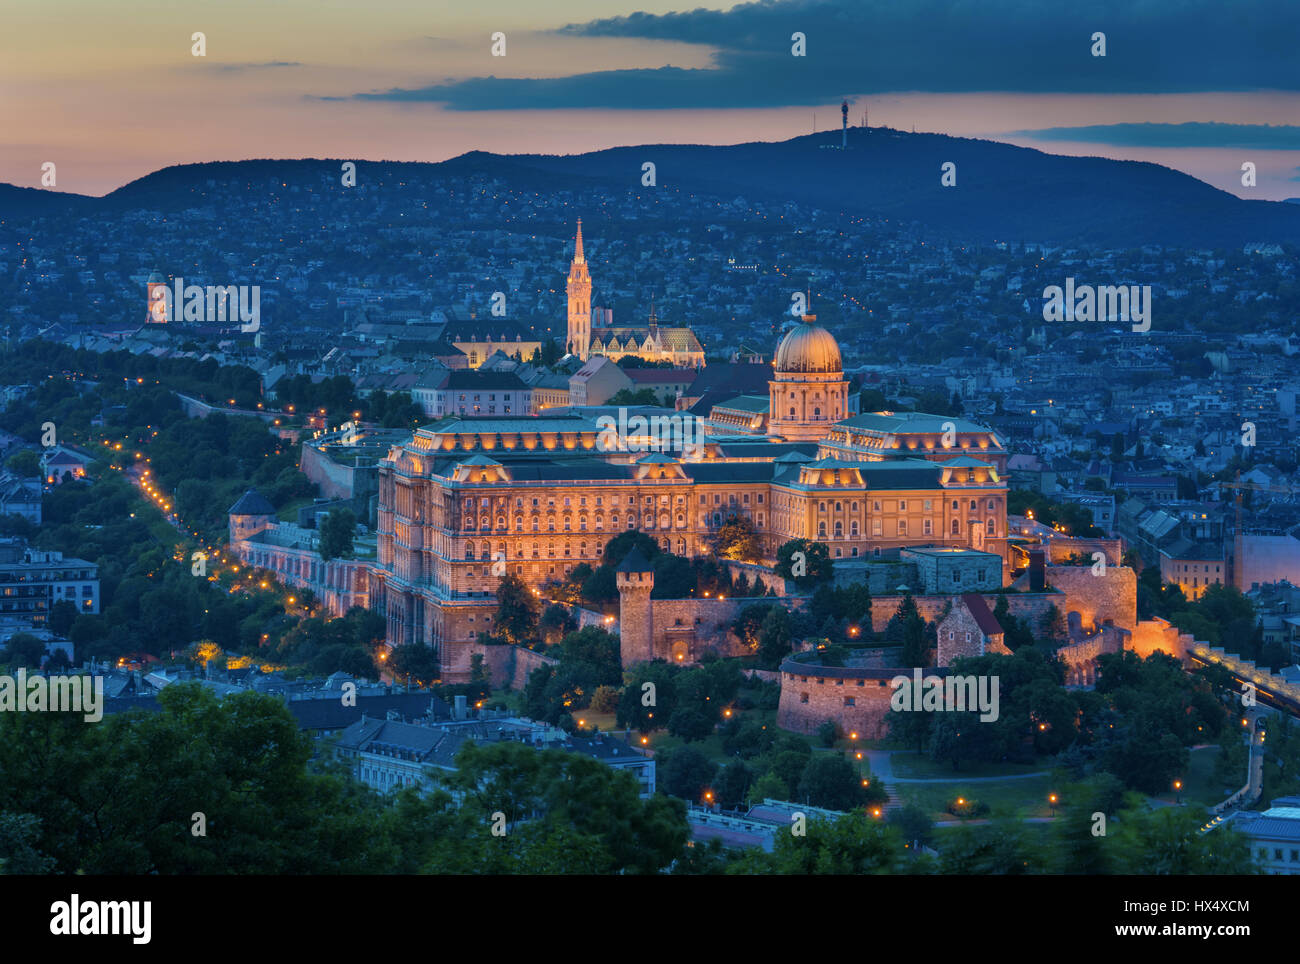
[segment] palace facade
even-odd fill
[[[469,672],[469,649],[479,632],[491,632],[497,584],[505,572],[515,573],[533,588],[564,577],[579,563],[598,565],[607,541],[634,528],[654,537],[663,549],[686,557],[710,553],[717,529],[740,515],[751,521],[769,564],[781,544],[796,537],[822,541],[836,560],[888,557],[903,548],[927,546],[981,548],[1007,560],[1005,448],[994,432],[971,421],[913,413],[877,413],[847,417],[847,388],[835,339],[810,317],[785,335],[778,350],[769,393],[770,410],[745,427],[710,419],[711,433],[693,444],[656,446],[636,437],[610,446],[607,426],[581,414],[475,418],[454,415],[424,426],[380,463],[377,556],[369,581],[370,607],[385,615],[389,644],[421,643],[437,648],[448,680],[460,679]],[[744,431],[762,423],[766,433]]]

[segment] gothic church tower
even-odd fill
[[[584,254],[581,218],[577,223],[575,250],[567,281],[568,314],[567,319],[567,350],[585,361],[588,357],[591,337],[591,280]]]

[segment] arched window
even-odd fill
[[[988,536],[992,536],[996,535],[996,530],[995,521],[993,518],[989,518],[986,522],[986,532]]]
[[[951,535],[960,535],[960,523],[958,519],[953,519],[951,525]]]

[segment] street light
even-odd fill
[[[1058,801],[1057,793],[1050,793],[1048,797],[1049,805],[1054,818],[1055,813],[1055,808]]]

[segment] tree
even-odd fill
[[[23,667],[38,668],[45,653],[45,642],[30,634],[19,632],[10,637],[4,652],[5,660],[11,668]]]
[[[602,565],[597,567],[581,585],[581,597],[587,602],[598,605],[614,601],[619,598],[615,568],[611,565]]]
[[[888,819],[890,824],[896,826],[904,839],[909,842],[915,842],[920,845],[928,845],[933,837],[933,823],[926,809],[916,804],[909,804],[890,813]]]
[[[456,823],[471,834],[474,846],[450,867],[427,867],[434,872],[587,873],[658,873],[681,855],[688,836],[683,804],[658,795],[642,801],[635,778],[584,755],[555,750],[538,750],[522,744],[506,742],[477,745],[469,742],[457,753],[457,770],[447,778],[449,788],[461,795],[464,820]],[[483,856],[504,851],[511,856],[505,868],[482,867]],[[504,838],[491,836],[492,814],[504,813],[509,831]],[[429,849],[434,856],[445,848]]]
[[[416,682],[428,685],[436,681],[441,673],[437,656],[432,647],[418,643],[395,646],[387,659],[387,665],[394,674],[406,678],[408,682]]]
[[[661,551],[657,542],[651,537],[639,530],[629,529],[616,536],[605,545],[601,565],[616,568],[635,545],[648,561],[652,562]]]
[[[31,849],[54,860],[53,872],[64,874],[177,874],[381,873],[393,871],[397,854],[384,838],[375,796],[348,778],[307,771],[313,747],[280,697],[248,691],[219,698],[194,683],[177,683],[158,694],[159,711],[112,714],[93,727],[65,714],[0,714],[0,812],[41,815],[39,830],[29,825],[24,832]],[[201,801],[210,836],[191,836],[190,827],[196,801]]]
[[[760,660],[765,667],[774,668],[791,652],[792,632],[789,613],[783,608],[778,606],[772,606],[762,622],[758,635]]]
[[[861,810],[832,821],[809,820],[803,837],[784,832],[776,836],[774,850],[770,855],[756,850],[747,852],[732,868],[732,872],[750,874],[759,873],[806,876],[817,874],[844,875],[882,874],[898,872],[904,851],[897,830],[868,816]]]
[[[526,646],[537,640],[539,618],[536,598],[518,575],[508,572],[501,580],[496,593],[498,603],[494,624],[497,633],[509,643]]]
[[[810,589],[820,583],[830,581],[833,577],[833,564],[830,558],[828,547],[824,543],[798,538],[785,543],[777,550],[777,561],[774,571],[782,577],[793,580],[798,588],[802,590]]]
[[[716,722],[703,712],[693,706],[678,706],[674,711],[668,722],[669,733],[682,739],[688,743],[705,739],[713,733]]]
[[[761,557],[761,548],[753,522],[746,516],[737,516],[720,527],[713,539],[714,552],[721,558],[746,562],[757,562]]]
[[[539,622],[539,628],[542,634],[543,640],[549,644],[557,642],[567,634],[578,628],[577,621],[566,606],[551,604],[544,609]]]
[[[788,786],[780,776],[773,772],[769,771],[752,784],[748,792],[747,799],[751,806],[760,804],[766,799],[783,800],[788,798],[789,794]]]
[[[719,773],[715,788],[715,799],[723,809],[737,809],[745,799],[754,781],[754,774],[740,759],[729,762]]]
[[[610,713],[616,711],[621,695],[620,691],[613,686],[603,685],[597,687],[592,696],[590,707],[594,712],[603,713]]]
[[[717,767],[701,750],[685,744],[670,751],[667,760],[663,762],[661,776],[664,790],[669,794],[690,802],[701,802],[705,788],[712,782]]]
[[[20,478],[35,478],[41,476],[41,465],[40,458],[34,450],[28,449],[22,449],[10,456],[5,463],[6,468],[16,476]]]
[[[0,875],[43,875],[51,872],[55,864],[54,859],[44,856],[35,846],[40,837],[41,819],[33,814],[0,812]]]
[[[355,515],[349,508],[333,509],[320,523],[318,550],[322,559],[326,561],[336,558],[347,558],[352,554],[354,536],[357,523]]]
[[[598,626],[587,626],[580,630],[567,634],[558,646],[558,655],[564,664],[584,664],[590,667],[596,685],[614,687],[622,683],[622,671],[619,638]]]
[[[828,719],[819,724],[816,734],[824,747],[832,747],[839,736],[839,726],[834,719]]]
[[[759,645],[759,633],[762,625],[772,606],[761,604],[750,604],[743,608],[733,621],[731,628],[734,633],[751,652],[757,652]]]
[[[898,610],[886,628],[886,638],[895,638],[901,646],[900,661],[907,667],[924,667],[929,665],[929,648],[925,621],[920,615],[915,600],[910,594],[906,594]]]
[[[634,406],[656,406],[660,404],[660,399],[652,388],[643,388],[638,390],[622,389],[617,392],[608,400],[606,404],[625,407]]]
[[[887,716],[888,734],[891,739],[905,746],[912,746],[917,753],[924,751],[931,735],[933,721],[936,715],[924,712],[896,711],[891,709]]]
[[[676,707],[676,681],[677,669],[661,660],[637,664],[632,671],[619,702],[616,718],[617,724],[622,727],[633,727],[644,733],[650,732],[666,724]]]
[[[850,810],[862,802],[864,789],[855,767],[842,755],[835,753],[820,753],[814,755],[806,765],[798,785],[798,797],[813,806],[836,810]]]

